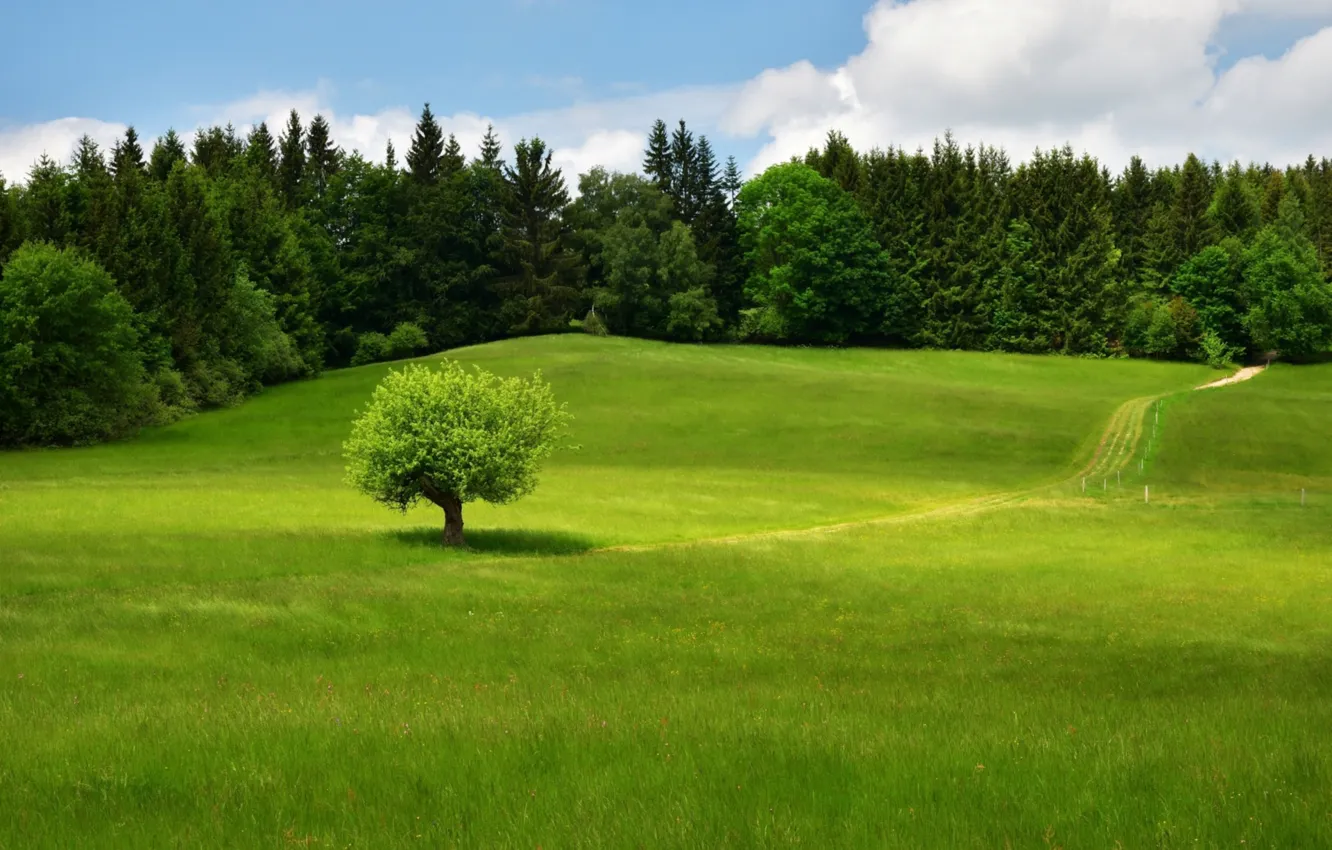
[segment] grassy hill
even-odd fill
[[[0,821],[0,846],[814,846],[1085,847],[1329,846],[1328,787],[1332,787],[1332,620],[1332,506],[1247,497],[1325,481],[1332,447],[1317,438],[1330,370],[1280,368],[1245,386],[1191,394],[1210,374],[1189,366],[935,353],[695,348],[562,336],[471,349],[451,355],[508,374],[542,368],[577,418],[574,450],[558,456],[530,501],[468,516],[475,552],[440,553],[434,511],[394,517],[342,488],[338,444],[383,367],[343,371],[116,445],[84,450],[0,455],[0,792],[11,816]],[[1142,455],[1137,416],[1156,395],[1170,395],[1144,478],[1164,491],[1152,506],[1124,491],[1085,495],[1072,483],[1084,468],[1110,469],[1108,446],[1127,445],[1122,464]]]

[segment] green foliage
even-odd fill
[[[1201,354],[1204,361],[1210,366],[1217,369],[1229,369],[1243,353],[1241,349],[1227,344],[1219,334],[1212,330],[1208,330],[1203,333],[1200,343]]]
[[[387,336],[378,332],[368,332],[360,335],[357,342],[356,350],[351,360],[351,366],[358,366],[390,360],[392,356],[392,348]]]
[[[425,331],[421,329],[419,325],[409,322],[404,322],[397,325],[387,339],[391,359],[404,359],[422,353],[429,345],[429,341]]]
[[[0,442],[11,444],[79,444],[126,435],[153,414],[155,401],[148,388],[131,307],[117,291],[110,276],[94,262],[71,250],[63,250],[46,243],[27,243],[10,257],[0,278]]]
[[[866,335],[884,322],[884,309],[895,286],[885,254],[875,240],[869,222],[850,197],[839,186],[801,163],[775,166],[745,186],[738,199],[741,240],[751,270],[745,293],[768,317],[757,326],[783,335],[779,339],[809,340],[824,343],[840,343]]]
[[[381,503],[404,512],[424,497],[457,515],[459,539],[461,543],[461,505],[479,499],[497,505],[508,504],[533,491],[542,462],[550,455],[569,417],[538,372],[531,380],[498,378],[481,370],[469,373],[453,361],[435,369],[414,365],[390,373],[376,389],[368,406],[354,423],[344,449],[348,484]]]
[[[1289,195],[1281,203],[1281,213],[1273,223],[1262,230],[1243,256],[1243,276],[1245,292],[1250,307],[1243,322],[1258,350],[1273,350],[1298,358],[1324,353],[1332,343],[1332,289],[1324,278],[1316,252],[1303,233],[1303,219],[1298,200]]]

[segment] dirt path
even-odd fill
[[[1058,486],[1055,481],[1018,490],[979,496],[956,503],[883,517],[801,528],[754,532],[685,541],[605,547],[591,552],[641,552],[709,545],[732,545],[757,541],[805,538],[863,528],[888,526],[969,516],[1004,508],[1039,496]],[[1080,472],[1061,483],[1074,484],[1091,477],[1109,478],[1129,467],[1139,450],[1148,430],[1148,418],[1154,407],[1164,396],[1149,396],[1128,400],[1116,411],[1107,425],[1088,465]],[[1267,368],[1260,366],[1246,368],[1226,378],[1195,388],[1201,390],[1228,386],[1250,380]]]
[[[1266,370],[1266,366],[1245,367],[1233,375],[1196,388],[1196,390],[1205,390],[1233,385],[1250,380]]]

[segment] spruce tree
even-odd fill
[[[142,148],[139,142],[137,133],[134,127],[130,125],[127,129],[125,136],[114,146],[110,166],[112,174],[118,178],[123,177],[128,171],[142,172],[145,167]]]
[[[1248,242],[1261,224],[1261,211],[1239,163],[1235,161],[1226,171],[1216,191],[1209,213],[1221,237],[1236,237]]]
[[[687,223],[691,223],[698,212],[699,181],[697,171],[697,154],[694,136],[688,129],[685,121],[681,119],[671,138],[670,152],[671,170],[671,190],[668,194],[674,199],[678,217]]]
[[[157,140],[150,157],[148,169],[151,176],[159,182],[165,182],[169,176],[176,162],[186,161],[187,157],[184,144],[174,129],[169,129],[166,134]]]
[[[648,175],[663,194],[673,196],[673,175],[671,145],[666,123],[658,118],[650,133],[643,168],[644,173]]]
[[[398,169],[398,165],[395,148],[391,139],[387,141],[384,167],[391,172],[396,172]]]
[[[440,160],[441,172],[441,177],[447,178],[462,171],[466,163],[461,147],[454,134],[450,134]]]
[[[1275,223],[1279,216],[1281,204],[1287,193],[1287,182],[1284,174],[1277,170],[1272,170],[1265,183],[1261,205],[1262,223],[1268,225]]]
[[[306,186],[315,198],[322,198],[332,177],[337,173],[341,156],[339,151],[332,142],[330,126],[321,114],[315,114],[306,135]]]
[[[196,133],[191,158],[193,163],[205,169],[211,177],[216,179],[228,174],[241,153],[242,147],[235,138],[234,129],[229,125],[226,129],[215,126],[205,130],[201,129]]]
[[[726,197],[729,205],[734,209],[736,198],[743,185],[743,179],[736,159],[733,155],[728,157],[726,165],[719,185]]]
[[[1206,166],[1194,155],[1190,154],[1181,169],[1179,186],[1173,209],[1173,223],[1177,256],[1182,260],[1192,256],[1215,242],[1215,233],[1212,222],[1208,215],[1212,200],[1212,188],[1210,174]]]
[[[289,114],[287,126],[279,141],[278,187],[280,196],[287,209],[297,209],[301,203],[306,167],[304,129],[298,112],[294,109]]]
[[[1134,155],[1125,170],[1113,185],[1111,197],[1111,206],[1115,229],[1116,244],[1122,252],[1120,270],[1123,279],[1135,283],[1139,281],[1146,258],[1146,240],[1149,226],[1157,200],[1152,175],[1140,157]]]
[[[481,145],[479,163],[486,168],[497,169],[501,166],[502,147],[493,125],[488,125],[487,130]]]
[[[430,185],[435,183],[439,178],[445,143],[441,128],[431,111],[429,103],[426,103],[416,126],[411,145],[406,155],[408,171],[414,182],[420,185]]]
[[[527,334],[565,328],[576,296],[580,271],[579,257],[568,246],[569,233],[564,218],[568,195],[563,177],[552,165],[552,153],[539,137],[519,142],[514,149],[514,164],[504,168],[505,188],[501,237],[511,274],[498,283],[504,301],[501,310],[511,334]]]
[[[248,165],[258,173],[270,180],[275,180],[277,172],[277,154],[275,144],[270,132],[265,122],[260,122],[251,132],[247,138],[245,159]]]

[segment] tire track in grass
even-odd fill
[[[1137,455],[1147,429],[1147,418],[1154,406],[1168,398],[1190,391],[1138,397],[1122,404],[1111,417],[1090,460],[1081,471],[1068,478],[1023,489],[991,494],[924,510],[882,517],[802,528],[773,530],[654,544],[634,544],[593,549],[590,553],[645,552],[705,545],[733,545],[752,542],[813,537],[866,528],[876,528],[972,516],[1022,503],[1062,486],[1076,485],[1086,478],[1109,477],[1126,469]],[[1262,369],[1241,371],[1227,379],[1198,387],[1193,391],[1230,386],[1254,378]]]

